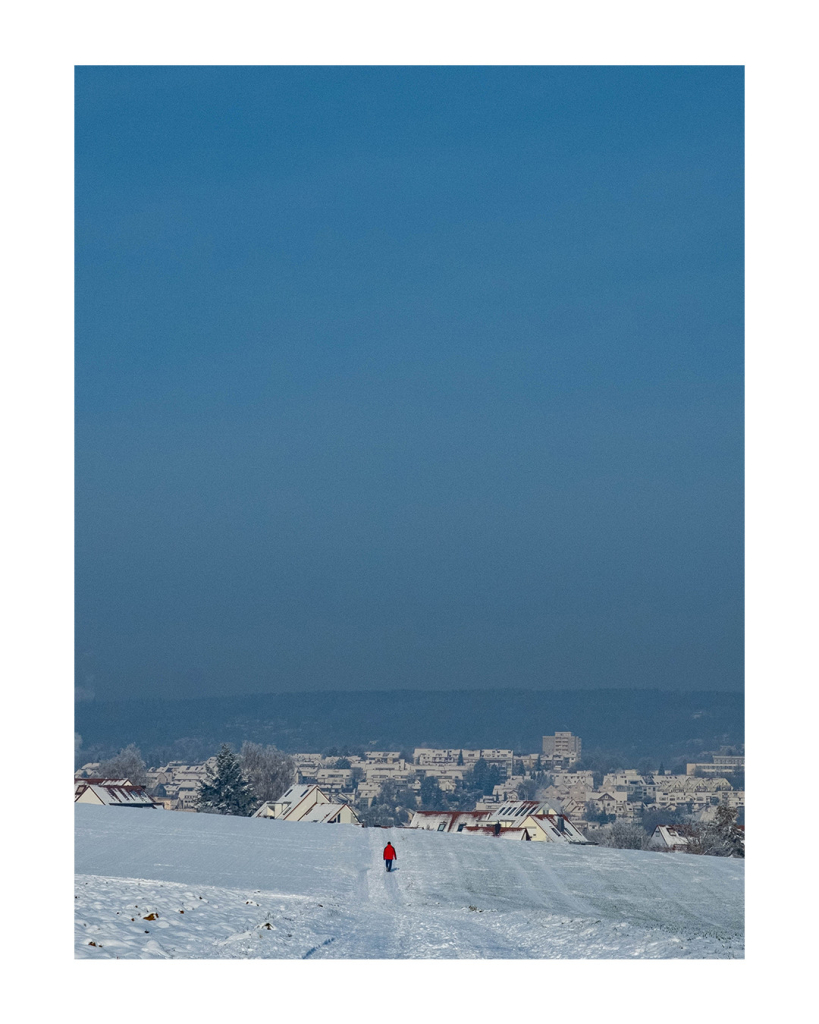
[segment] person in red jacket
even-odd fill
[[[387,872],[391,872],[393,861],[397,859],[397,854],[390,841],[388,843],[383,852],[383,858],[385,862]]]

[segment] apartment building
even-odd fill
[[[366,762],[361,766],[366,782],[376,782],[381,783],[389,781],[400,783],[406,783],[416,775],[416,767],[400,759],[395,761],[385,762]]]
[[[713,763],[688,763],[686,766],[686,774],[690,776],[695,775],[698,771],[705,775],[716,775],[740,771],[744,771],[744,756],[713,755]]]
[[[500,768],[502,777],[505,778],[513,773],[514,759],[513,750],[502,748],[464,749],[457,748],[414,748],[414,763],[421,768],[436,768],[452,766],[461,766],[468,770],[474,767],[476,762],[481,759]]]
[[[582,741],[580,737],[575,736],[570,732],[557,732],[552,736],[543,736],[542,743],[542,759],[550,764],[559,764],[563,766],[568,766],[573,764],[581,758]]]
[[[348,789],[352,786],[353,769],[322,768],[316,772],[316,778],[318,786],[329,792],[337,792],[343,789]]]

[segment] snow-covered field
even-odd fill
[[[492,838],[397,829],[391,830],[77,805],[76,810],[76,957],[89,958],[743,958],[743,860],[516,842]],[[380,853],[389,838],[398,851],[398,871],[386,875]]]

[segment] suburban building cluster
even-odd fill
[[[632,768],[600,775],[582,766],[582,740],[568,731],[542,737],[542,750],[529,754],[516,754],[510,749],[416,748],[411,752],[375,751],[346,756],[299,753],[291,755],[295,766],[293,784],[277,801],[261,804],[254,817],[304,822],[361,824],[361,815],[393,785],[410,805],[408,827],[527,840],[583,843],[594,840],[595,832],[617,821],[639,825],[650,811],[672,816],[679,811],[703,821],[713,820],[719,807],[744,808],[746,794],[725,776],[744,772],[744,756],[722,750],[713,753],[708,760],[687,764],[685,774],[662,771],[647,773]],[[85,764],[75,775],[76,802],[195,812],[200,788],[215,757],[199,765],[174,762],[148,769],[146,786],[133,786],[128,780],[101,779],[98,764]],[[475,776],[479,769],[491,772],[491,789],[478,794],[467,809],[453,800]],[[654,830],[652,845],[675,850],[685,844],[672,821]],[[438,810],[424,805],[424,794],[429,792],[430,779],[438,792]]]
[[[181,762],[172,762],[157,768],[150,768],[146,770],[147,781],[144,787],[137,787],[149,797],[151,803],[164,809],[195,812],[197,807],[200,784],[206,779],[208,767],[215,767],[216,758],[212,757],[200,764],[188,764]],[[75,781],[86,784],[92,782],[99,786],[103,781],[110,784],[110,780],[99,779],[101,765],[97,763],[89,763],[82,766],[75,774]],[[87,796],[82,802],[91,802]]]

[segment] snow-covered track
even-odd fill
[[[272,957],[277,958],[742,958],[744,861],[539,843],[516,843],[494,838],[192,814],[77,806],[76,811],[76,955],[81,957],[196,958]],[[397,871],[386,874],[380,853],[389,838],[398,851]]]

